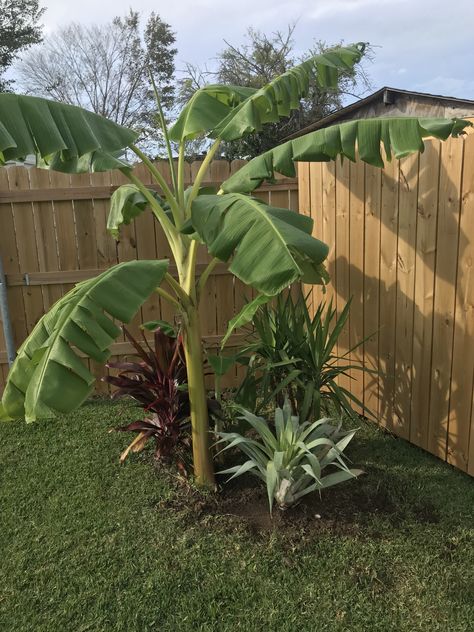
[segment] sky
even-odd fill
[[[296,50],[301,53],[311,47],[315,40],[324,40],[329,43],[363,41],[370,42],[375,48],[375,59],[367,68],[375,89],[386,86],[458,97],[474,99],[474,47],[473,42],[474,0],[292,0],[44,0],[41,4],[47,8],[43,21],[46,34],[54,33],[55,29],[72,21],[102,23],[127,12],[130,6],[145,16],[155,10],[177,33],[177,69],[183,68],[186,62],[212,67],[212,58],[225,46],[224,39],[235,45],[243,42],[245,31],[249,26],[267,33],[285,29],[288,23],[297,21],[295,36]]]

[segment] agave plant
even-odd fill
[[[287,398],[282,408],[277,408],[275,412],[274,430],[266,420],[244,410],[241,419],[246,421],[255,431],[257,439],[237,433],[219,432],[219,443],[227,443],[222,451],[236,447],[249,458],[244,463],[221,471],[220,474],[232,474],[229,480],[249,471],[266,483],[270,512],[275,501],[282,510],[293,505],[306,495],[355,478],[361,474],[362,470],[350,469],[343,458],[343,452],[355,434],[356,430],[342,431],[340,422],[336,425],[332,424],[333,419],[325,418],[312,422],[300,423],[299,417],[292,415],[291,406]],[[327,474],[322,471],[331,466],[337,470]]]
[[[0,165],[10,160],[21,161],[33,153],[39,166],[69,173],[120,169],[130,182],[117,190],[112,197],[108,228],[113,234],[149,208],[167,237],[178,277],[170,275],[167,261],[133,261],[108,271],[70,292],[42,319],[21,348],[11,369],[0,407],[1,419],[24,417],[30,421],[66,413],[78,406],[92,392],[94,379],[75,349],[100,362],[105,362],[120,331],[112,322],[113,317],[127,323],[154,290],[175,308],[183,325],[183,341],[190,397],[194,466],[197,483],[213,486],[214,474],[209,442],[209,421],[205,388],[199,308],[209,276],[219,261],[227,263],[229,271],[263,295],[273,296],[297,280],[309,284],[325,283],[327,276],[323,266],[329,247],[312,236],[313,222],[309,217],[268,205],[250,195],[264,180],[272,180],[275,171],[294,177],[296,161],[330,161],[341,155],[355,161],[357,147],[360,158],[368,163],[382,166],[381,142],[388,159],[423,150],[423,139],[432,136],[442,139],[457,135],[470,123],[455,119],[390,118],[347,122],[294,139],[250,161],[242,170],[221,184],[216,194],[211,194],[201,186],[213,158],[218,155],[221,142],[236,140],[282,119],[298,108],[312,81],[324,89],[336,88],[339,74],[350,72],[360,60],[366,46],[362,43],[341,47],[312,57],[258,89],[213,84],[197,90],[168,130],[157,91],[157,116],[166,145],[171,177],[170,185],[149,158],[135,145],[140,134],[80,108],[25,95],[0,94]],[[184,175],[188,142],[199,136],[208,138],[211,146],[191,186],[185,190]],[[133,153],[147,168],[159,196],[136,176],[133,167],[122,158],[126,150]],[[213,258],[198,280],[196,267],[198,245],[202,243]],[[178,147],[176,162],[172,142]],[[160,287],[163,280],[168,289]]]

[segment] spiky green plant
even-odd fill
[[[345,376],[355,380],[353,373],[372,372],[360,363],[349,359],[353,351],[362,344],[363,340],[339,357],[336,347],[338,338],[348,319],[351,300],[338,315],[331,302],[321,302],[312,316],[302,294],[295,299],[291,293],[279,295],[273,304],[267,303],[260,305],[253,314],[251,320],[253,329],[249,337],[250,344],[241,350],[241,355],[247,365],[247,373],[237,392],[237,398],[242,404],[258,413],[273,399],[281,406],[286,395],[289,399],[294,413],[306,419],[317,419],[331,411],[340,416],[347,415],[356,419],[355,405],[361,409],[362,404],[353,393],[338,383],[340,377]]]
[[[287,398],[282,408],[276,408],[274,430],[266,420],[244,410],[240,418],[248,423],[256,433],[256,438],[233,432],[219,432],[220,439],[217,443],[228,443],[221,452],[236,447],[249,458],[244,463],[221,471],[220,474],[232,474],[231,479],[249,472],[261,479],[266,484],[270,510],[272,511],[274,500],[282,510],[289,507],[311,492],[318,491],[355,478],[361,474],[363,470],[349,469],[343,457],[343,452],[354,436],[356,430],[343,431],[341,421],[336,425],[332,424],[333,419],[325,418],[312,422],[300,423],[299,417],[292,415],[290,402]],[[322,471],[331,466],[333,471],[327,474]]]

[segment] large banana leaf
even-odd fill
[[[264,124],[277,122],[283,117],[287,117],[292,111],[300,108],[300,99],[307,94],[311,81],[316,81],[321,88],[336,88],[340,74],[351,70],[356,63],[360,61],[365,49],[363,42],[345,47],[339,47],[331,51],[314,56],[284,73],[259,90],[230,86],[208,86],[196,92],[185,107],[171,131],[171,138],[178,141],[193,138],[201,134],[208,133],[211,138],[221,138],[228,141],[240,138],[245,134],[261,130]]]
[[[128,225],[138,216],[147,209],[149,203],[146,197],[135,184],[124,184],[117,188],[111,196],[110,208],[107,223],[107,228],[114,238],[118,239],[121,226]],[[172,221],[172,215],[168,204],[153,190],[149,189],[150,194],[154,197]]]
[[[98,115],[78,107],[64,104],[36,97],[11,94],[0,94],[0,165],[10,160],[22,161],[29,155],[36,155],[40,166],[70,173],[84,171],[102,171],[125,165],[117,156],[138,138],[138,134]]]
[[[170,138],[176,141],[192,139],[212,129],[221,121],[226,118],[235,107],[258,91],[256,89],[238,86],[220,85],[208,85],[196,91],[181,112],[176,122],[170,130]]]
[[[54,417],[57,413],[66,413],[78,407],[91,392],[94,378],[77,354],[77,349],[98,362],[105,362],[110,355],[109,347],[121,332],[110,317],[128,323],[140,307],[161,281],[168,268],[168,261],[129,261],[111,268],[95,278],[80,283],[54,305],[50,311],[41,319],[19,350],[18,355],[10,371],[0,407],[2,418],[24,418],[28,421],[44,418]]]
[[[231,260],[229,268],[232,273],[244,282],[251,285],[263,294],[274,295],[298,279],[302,279],[305,283],[321,284],[327,280],[327,274],[322,264],[328,254],[328,247],[322,242],[312,237],[313,222],[311,218],[286,209],[271,207],[254,198],[238,194],[227,195],[202,195],[193,202],[189,232],[195,231],[213,256],[225,261]]]
[[[369,164],[379,167],[385,166],[380,149],[383,143],[386,159],[390,160],[393,155],[400,158],[412,153],[424,150],[424,138],[433,137],[445,140],[450,136],[457,136],[467,127],[473,125],[468,121],[457,119],[416,118],[408,117],[381,118],[354,120],[315,131],[282,144],[251,160],[221,185],[224,192],[250,192],[259,187],[264,180],[273,180],[275,171],[292,178],[296,175],[295,162],[320,162],[334,160],[338,155],[346,157],[352,161],[356,161],[356,149],[360,159]]]

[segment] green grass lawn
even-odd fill
[[[5,632],[166,631],[331,631],[472,631],[474,618],[474,481],[421,451],[364,424],[348,452],[355,464],[367,470],[367,475],[327,494],[327,505],[365,498],[359,509],[345,513],[341,526],[335,518],[324,529],[312,530],[299,524],[297,516],[285,518],[285,529],[254,529],[230,512],[194,511],[196,493],[186,492],[169,475],[154,468],[150,450],[119,465],[117,457],[131,435],[107,434],[107,428],[130,419],[130,407],[99,402],[87,405],[66,419],[29,425],[20,422],[0,426],[0,630]],[[325,502],[318,509],[324,523]]]

